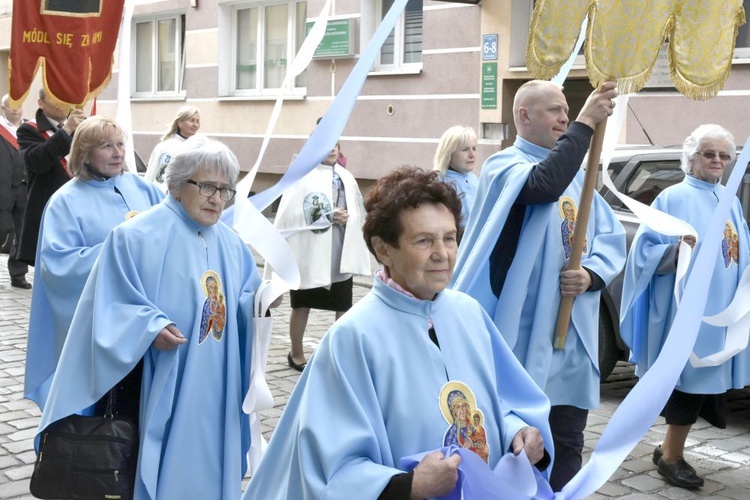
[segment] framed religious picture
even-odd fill
[[[52,15],[64,15],[77,16],[100,15],[102,7],[102,0],[43,0],[41,6],[41,13]]]

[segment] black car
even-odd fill
[[[612,158],[608,171],[616,188],[622,193],[649,205],[666,188],[682,181],[685,175],[680,168],[681,146],[667,147],[659,146],[619,147]],[[600,306],[599,333],[599,363],[602,382],[610,375],[618,360],[627,361],[629,350],[620,338],[619,313],[623,276],[621,272],[612,282],[602,294]],[[600,187],[599,192],[610,205],[626,230],[628,250],[639,225],[639,221],[623,203],[605,187]],[[738,195],[741,201],[746,220],[750,215],[750,165],[743,178]],[[732,170],[728,168],[725,173],[725,181]]]

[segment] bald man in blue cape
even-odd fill
[[[575,121],[568,126],[568,106],[561,88],[552,82],[532,81],[521,86],[514,100],[514,115],[518,136],[513,146],[490,157],[483,166],[476,200],[459,249],[453,286],[477,299],[493,320],[520,362],[549,398],[552,406],[550,416],[556,459],[549,482],[558,492],[581,467],[584,430],[588,411],[599,405],[598,324],[600,292],[623,268],[625,261],[625,231],[604,200],[596,193],[587,227],[580,270],[566,270],[572,235],[576,229],[575,222],[583,179],[580,168],[596,124],[612,113],[616,92],[614,83],[604,84],[601,91],[592,93]],[[561,293],[575,296],[565,349],[553,350],[553,338]]]

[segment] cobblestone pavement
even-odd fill
[[[725,430],[713,428],[701,419],[690,434],[685,456],[707,483],[700,490],[690,491],[667,485],[656,472],[651,460],[652,448],[661,441],[666,429],[663,418],[658,419],[640,443],[607,483],[591,499],[623,498],[634,500],[658,498],[677,499],[707,498],[716,499],[750,499],[750,389],[730,392],[728,426]],[[27,325],[31,291],[12,288],[7,273],[7,256],[0,256],[0,499],[29,499],[28,486],[35,458],[32,443],[40,413],[34,404],[22,398]],[[262,414],[264,435],[269,439],[298,377],[298,373],[287,366],[286,356],[289,350],[288,326],[289,304],[286,297],[275,318],[267,371],[268,383],[275,397],[275,406]],[[601,407],[590,414],[586,434],[586,454],[590,453],[613,412],[636,382],[632,367],[622,364],[602,387]],[[305,343],[307,354],[311,353],[334,318],[333,312],[311,311]],[[354,286],[355,302],[368,291],[368,279]]]

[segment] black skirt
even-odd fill
[[[691,425],[697,422],[698,417],[704,418],[707,422],[716,427],[722,429],[726,428],[727,416],[727,402],[726,393],[716,394],[695,394],[685,393],[675,389],[672,393],[662,413],[665,418],[667,424],[674,425]]]
[[[347,280],[334,283],[328,288],[324,287],[302,290],[290,290],[291,308],[304,308],[319,309],[333,311],[347,311],[352,307],[353,279],[351,277]]]

